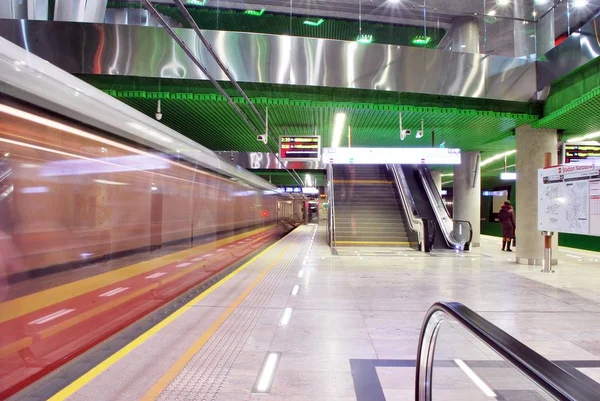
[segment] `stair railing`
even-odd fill
[[[430,230],[428,220],[419,216],[417,208],[407,183],[402,169],[395,165],[387,165],[388,170],[391,171],[394,181],[397,190],[405,212],[410,229],[417,234],[419,246],[419,249],[424,252],[430,252],[432,244],[430,237]]]

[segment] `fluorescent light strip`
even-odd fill
[[[291,293],[292,296],[294,296],[298,295],[300,287],[297,284],[293,286]]]
[[[266,357],[257,379],[253,393],[266,393],[270,392],[270,389],[273,382],[275,371],[277,367],[280,357],[280,353],[274,352],[269,352]]]
[[[304,274],[304,270],[299,270],[298,275],[299,278],[302,278]]]
[[[285,308],[280,321],[280,325],[287,325],[290,323],[292,315],[293,310],[291,307],[287,307]]]
[[[30,325],[35,324],[40,325],[48,322],[70,313],[74,311],[76,309],[63,309],[48,315],[40,318],[33,321],[29,322]]]
[[[482,167],[491,163],[495,161],[500,160],[506,156],[508,156],[512,155],[516,153],[516,150],[512,150],[510,151],[504,152],[493,156],[481,162],[480,165]]]
[[[342,134],[346,119],[346,114],[344,113],[337,113],[335,117],[335,119],[333,131],[332,148],[336,148],[339,147],[342,135]]]
[[[497,396],[484,381],[480,377],[476,375],[470,367],[468,367],[464,361],[459,359],[455,359],[454,361],[463,371],[480,389],[486,396],[494,398]]]

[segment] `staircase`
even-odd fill
[[[416,246],[416,237],[409,229],[395,191],[393,182],[388,178],[385,166],[373,165],[335,165],[333,169],[335,212],[336,246]]]

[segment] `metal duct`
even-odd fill
[[[355,42],[297,37],[218,31],[202,31],[239,82],[264,83],[324,87],[350,88],[459,96],[518,101],[527,101],[536,93],[535,62],[528,60],[498,56],[379,44],[361,45]],[[173,46],[172,38],[161,28],[126,25],[5,20],[0,26],[1,35],[71,73],[80,74],[124,75],[207,80],[205,76],[178,46]],[[191,29],[177,29],[178,34],[217,81],[228,81],[227,77]]]

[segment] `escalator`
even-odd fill
[[[416,361],[415,401],[454,400],[476,400],[543,401],[550,400],[573,401],[585,401],[600,400],[600,384],[570,365],[553,363],[502,330],[462,304],[440,302],[433,305],[426,315],[421,330]]]
[[[430,229],[434,231],[433,248],[438,249],[448,248],[452,249],[469,250],[472,237],[471,223],[462,221],[453,221],[450,216],[441,196],[435,186],[430,170],[425,165],[396,165],[391,167],[400,170],[403,176],[401,185],[406,186],[405,191],[415,204],[419,217],[425,219],[430,222],[435,222]]]

